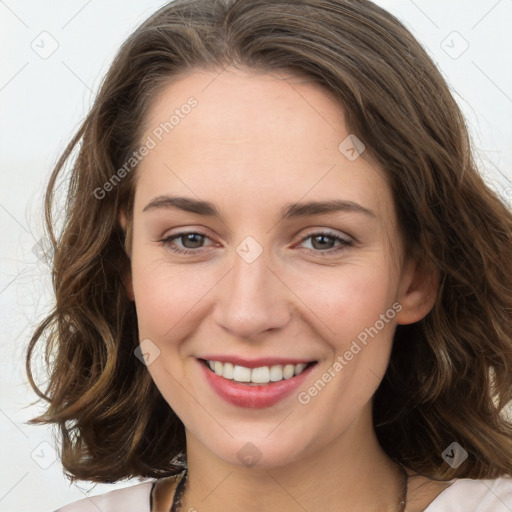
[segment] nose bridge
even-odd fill
[[[276,276],[271,268],[270,253],[253,239],[246,239],[237,247],[233,256],[233,263],[231,271],[223,283],[216,307],[216,320],[223,327],[231,331],[235,336],[248,337],[270,329],[284,326],[288,322],[289,316],[286,292],[286,288]]]

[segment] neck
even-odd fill
[[[401,469],[385,453],[380,446],[367,416],[362,415],[340,436],[321,446],[317,446],[286,464],[262,469],[257,465],[252,467],[230,464],[217,457],[187,431],[188,477],[182,501],[182,511],[220,512],[243,511],[290,512],[309,510],[332,510],[356,512],[381,511],[395,512],[403,481]]]

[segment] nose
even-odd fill
[[[289,323],[292,309],[291,297],[293,295],[276,271],[269,266],[269,260],[264,250],[257,259],[250,263],[235,253],[233,267],[226,277],[222,280],[217,289],[216,305],[213,316],[218,325],[235,337],[246,339],[254,338],[267,331],[285,327]]]

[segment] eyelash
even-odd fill
[[[306,252],[311,255],[325,257],[344,250],[348,247],[353,245],[353,242],[330,232],[323,231],[321,232],[315,232],[307,235],[300,240],[299,244],[307,240],[316,236],[327,236],[342,244],[337,249],[333,248],[324,251],[312,249],[306,249]],[[208,239],[209,237],[203,233],[194,231],[187,231],[174,234],[169,237],[159,240],[160,244],[165,247],[176,253],[187,255],[196,254],[200,248],[194,249],[177,249],[172,247],[171,243],[175,240],[190,234],[198,235]]]

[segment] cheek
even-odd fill
[[[322,340],[330,349],[332,360],[325,363],[325,372],[321,378],[327,389],[321,392],[321,396],[312,407],[341,421],[348,416],[355,415],[357,411],[374,393],[385,373],[389,359],[395,327],[394,318],[397,312],[393,308],[396,298],[393,278],[385,259],[374,258],[371,264],[353,263],[343,268],[331,269],[329,275],[310,280],[308,286],[304,286],[296,293],[313,312],[308,323],[317,326],[317,332],[312,334]],[[316,389],[323,389],[323,384],[319,383],[314,389],[303,389],[307,399],[316,396]]]
[[[201,307],[205,293],[215,285],[214,274],[203,267],[191,265],[170,265],[164,256],[155,256],[155,249],[143,251],[134,252],[132,259],[132,276],[139,329],[141,338],[146,337],[153,337],[160,340],[170,337],[174,337],[185,324],[189,323]]]
[[[390,273],[385,262],[375,258],[371,263],[350,264],[318,272],[305,282],[302,277],[302,284],[297,285],[296,292],[303,302],[317,317],[315,324],[321,327],[323,336],[326,340],[330,340],[333,348],[341,350],[346,344],[375,323],[391,306],[396,297]],[[387,330],[387,324],[383,331]]]
[[[194,269],[194,265],[170,265],[165,256],[157,255],[155,249],[140,247],[132,253],[132,277],[140,341],[151,340],[149,346],[155,355],[151,363],[147,368],[155,384],[164,398],[180,418],[190,421],[191,397],[181,383],[187,380],[187,370],[180,353],[181,342],[192,334],[204,315],[205,300],[201,300],[216,281],[209,282],[211,272]]]
[[[304,286],[298,294],[320,319],[315,322],[319,329],[318,336],[330,347],[333,359],[325,364],[324,371],[315,382],[300,390],[299,401],[310,411],[316,411],[310,417],[329,417],[332,421],[324,430],[326,438],[337,434],[340,425],[355,417],[363,405],[368,402],[382,380],[388,364],[395,327],[396,303],[393,277],[385,263],[374,260],[373,265],[355,265],[332,272],[329,278],[312,281],[308,287]]]

